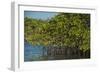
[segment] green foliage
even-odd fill
[[[75,47],[79,48],[81,50],[86,51],[90,49],[90,15],[88,14],[71,13],[70,13],[58,13],[60,14],[56,15],[52,18],[48,20],[42,20],[34,19],[26,17],[24,22],[25,26],[24,30],[25,34],[24,32],[25,39],[34,45],[43,45],[47,46],[49,45],[60,46]]]

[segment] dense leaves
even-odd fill
[[[47,46],[50,45],[57,46],[61,46],[74,47],[84,51],[84,52],[90,49],[90,15],[88,14],[71,13],[70,13],[59,13],[53,17],[52,18],[47,20],[35,19],[27,17],[24,18],[24,22],[25,26],[24,30],[25,34],[24,32],[25,40],[26,40],[32,44],[35,45],[43,45]]]

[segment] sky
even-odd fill
[[[24,11],[24,17],[32,17],[30,18],[40,19],[44,20],[49,19],[58,14],[59,13],[53,12],[44,12],[40,11],[42,12],[38,11]]]

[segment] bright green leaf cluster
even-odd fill
[[[36,45],[43,45],[47,46],[49,45],[60,46],[75,47],[80,49],[81,50],[85,51],[90,49],[90,14],[86,14],[72,13],[58,13],[58,15],[56,15],[50,19],[48,20],[40,20],[26,17],[24,22],[25,26],[24,31],[25,40],[29,41],[31,44]]]

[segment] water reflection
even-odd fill
[[[34,46],[31,44],[27,42],[24,42],[24,61],[28,61],[41,60],[43,55],[44,54],[46,54],[46,50],[45,53],[43,53],[44,46],[42,46],[38,45]]]
[[[86,52],[79,50],[81,49],[73,47],[59,46],[50,46],[36,45],[34,46],[26,41],[24,41],[24,60],[25,62],[30,61],[34,61],[49,60],[54,60],[69,59],[79,59],[86,58],[90,58],[90,50],[84,51]]]

